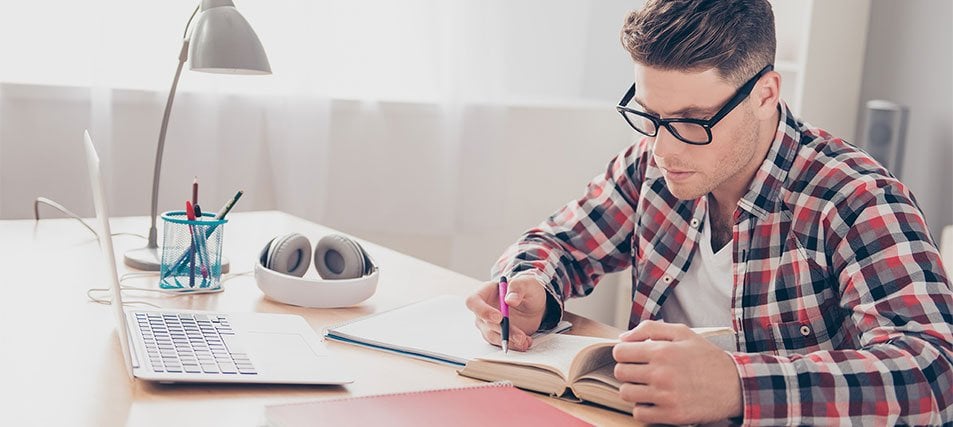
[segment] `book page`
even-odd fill
[[[606,385],[617,391],[621,387],[622,382],[615,378],[614,374],[615,362],[603,365],[596,369],[588,372],[580,376],[577,380],[579,382],[583,382],[589,380],[601,383]]]
[[[605,365],[596,370],[583,375],[574,383],[571,386],[573,393],[583,400],[595,403],[624,412],[631,413],[634,404],[624,401],[619,393],[619,389],[622,383],[614,377],[614,363]]]
[[[611,367],[615,366],[615,361],[612,355],[613,347],[619,342],[616,340],[605,340],[602,342],[598,342],[590,345],[583,349],[577,356],[571,369],[569,379],[571,383],[577,378],[589,372],[595,371],[605,366],[610,366],[610,375],[611,373]]]
[[[411,356],[422,355],[440,361],[462,365],[474,358],[499,351],[499,348],[486,342],[474,324],[474,314],[466,308],[464,296],[443,295],[426,300],[362,318],[342,325],[330,327],[327,332],[328,338],[373,346],[379,349],[397,351]],[[552,331],[556,333],[564,331],[571,327],[571,323],[563,321]]]
[[[474,315],[466,308],[464,297],[445,295],[385,312],[344,325],[330,328],[329,333],[360,342],[368,343],[401,351],[413,351],[426,355],[450,360],[462,364],[474,357],[494,352],[497,348],[485,341],[479,331],[474,325]]]
[[[539,367],[559,372],[563,380],[568,378],[573,361],[582,349],[593,344],[615,341],[613,340],[591,337],[567,335],[548,335],[534,340],[532,347],[526,352],[511,351],[507,353],[499,351],[481,357],[478,359],[505,363]]]

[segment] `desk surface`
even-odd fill
[[[264,405],[317,399],[419,390],[478,383],[458,375],[452,367],[329,341],[328,350],[349,366],[356,376],[355,382],[346,386],[208,385],[161,385],[127,378],[110,307],[87,301],[86,289],[106,287],[104,263],[93,235],[74,220],[45,219],[37,223],[31,220],[0,221],[0,266],[4,275],[4,293],[0,301],[2,348],[0,359],[5,369],[0,425],[133,425],[137,426],[202,425],[264,425]],[[358,306],[340,309],[308,309],[281,304],[265,298],[250,275],[225,281],[225,291],[218,294],[171,297],[141,292],[125,292],[127,299],[148,301],[166,308],[200,309],[227,312],[261,312],[301,314],[320,335],[328,326],[350,319],[379,312],[439,294],[467,295],[481,282],[369,242],[364,245],[383,269],[376,294]],[[250,272],[262,245],[274,236],[296,231],[314,239],[334,231],[280,212],[234,213],[225,231],[225,254],[231,261],[232,273]],[[631,416],[590,405],[566,402],[533,393],[540,399],[597,425],[632,424]],[[573,334],[616,337],[618,329],[575,316]],[[112,219],[113,232],[147,232],[146,217]],[[119,261],[124,250],[144,245],[142,238],[116,235],[115,242]],[[135,286],[155,287],[156,277],[123,282]],[[58,337],[60,345],[55,346],[49,337]],[[120,264],[120,274],[130,271]]]

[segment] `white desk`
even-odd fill
[[[104,261],[92,234],[72,219],[43,220],[36,224],[33,220],[0,221],[0,267],[5,275],[0,306],[2,347],[0,361],[6,372],[2,381],[3,397],[0,404],[0,425],[159,426],[264,425],[263,406],[267,404],[446,387],[477,382],[456,374],[454,368],[330,341],[327,347],[357,375],[355,383],[345,386],[160,385],[130,380],[126,374],[110,307],[87,301],[86,289],[106,286]],[[249,311],[302,314],[320,334],[329,325],[417,301],[438,294],[470,294],[479,281],[367,242],[364,247],[373,254],[382,271],[377,293],[357,307],[338,309],[306,309],[277,303],[265,298],[250,275],[226,281],[224,293],[176,297],[131,292],[124,294],[129,300],[146,300],[164,307],[238,312]],[[294,231],[313,239],[334,231],[280,212],[234,213],[224,232],[224,253],[231,261],[232,274],[251,270],[262,246],[273,236]],[[566,402],[536,394],[540,399],[598,425],[631,424],[631,416],[593,406]],[[584,318],[574,318],[574,333],[611,337],[620,331]],[[114,218],[113,232],[146,232],[146,218]],[[120,235],[114,238],[120,261],[123,251],[143,245],[142,239]],[[155,278],[127,283],[140,286],[154,286]],[[50,337],[57,337],[65,347],[54,346]],[[119,272],[129,271],[122,264]]]

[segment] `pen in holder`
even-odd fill
[[[221,258],[223,226],[228,220],[215,218],[213,214],[203,214],[201,218],[189,221],[185,211],[170,211],[162,214],[164,239],[162,249],[160,272],[160,288],[164,289],[188,291],[193,290],[214,290],[221,288]]]

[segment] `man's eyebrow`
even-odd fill
[[[714,114],[717,109],[713,107],[703,107],[694,105],[690,105],[673,112],[666,117],[689,118],[707,117]],[[658,113],[645,105],[645,103],[636,96],[633,100],[644,108],[645,112],[658,117],[661,117]]]

